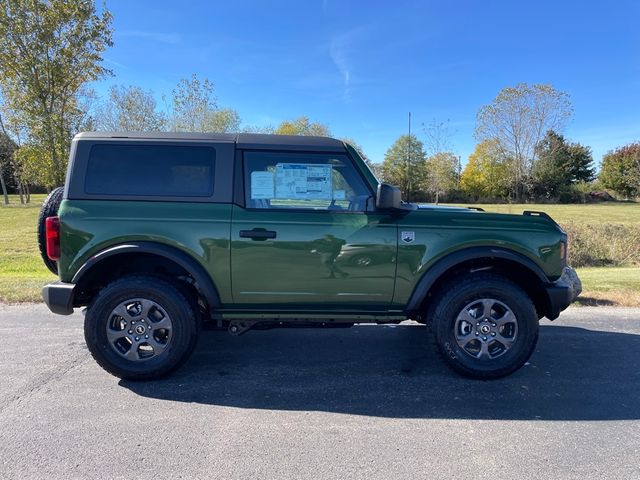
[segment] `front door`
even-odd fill
[[[346,154],[265,152],[245,151],[244,156],[244,206],[233,205],[231,240],[232,290],[234,303],[248,306],[326,308],[328,302],[338,308],[386,308],[392,300],[396,267],[397,241],[397,225],[389,215],[368,211],[373,194]]]

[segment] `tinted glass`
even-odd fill
[[[245,201],[248,208],[333,210],[338,211],[366,211],[367,201],[372,196],[348,156],[337,154],[286,153],[272,152],[246,152],[244,156],[245,162]]]
[[[212,195],[213,189],[215,158],[215,149],[201,146],[125,145],[93,145],[89,157],[85,182],[85,193],[104,195],[148,196],[207,197]]]

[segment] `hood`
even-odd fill
[[[521,213],[508,213],[486,212],[481,207],[471,206],[467,207],[455,206],[443,206],[432,204],[411,204],[414,212],[410,212],[405,221],[419,225],[427,221],[430,225],[433,220],[425,220],[436,215],[443,225],[450,224],[464,225],[469,228],[511,228],[519,230],[526,229],[559,231],[566,236],[565,232],[548,214],[538,211],[525,210]]]

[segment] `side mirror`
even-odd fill
[[[376,207],[379,209],[401,209],[401,193],[400,189],[394,186],[384,183],[380,183],[378,186],[376,200]]]

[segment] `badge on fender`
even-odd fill
[[[401,238],[403,243],[409,244],[413,243],[415,239],[415,232],[413,231],[402,231],[401,234]]]

